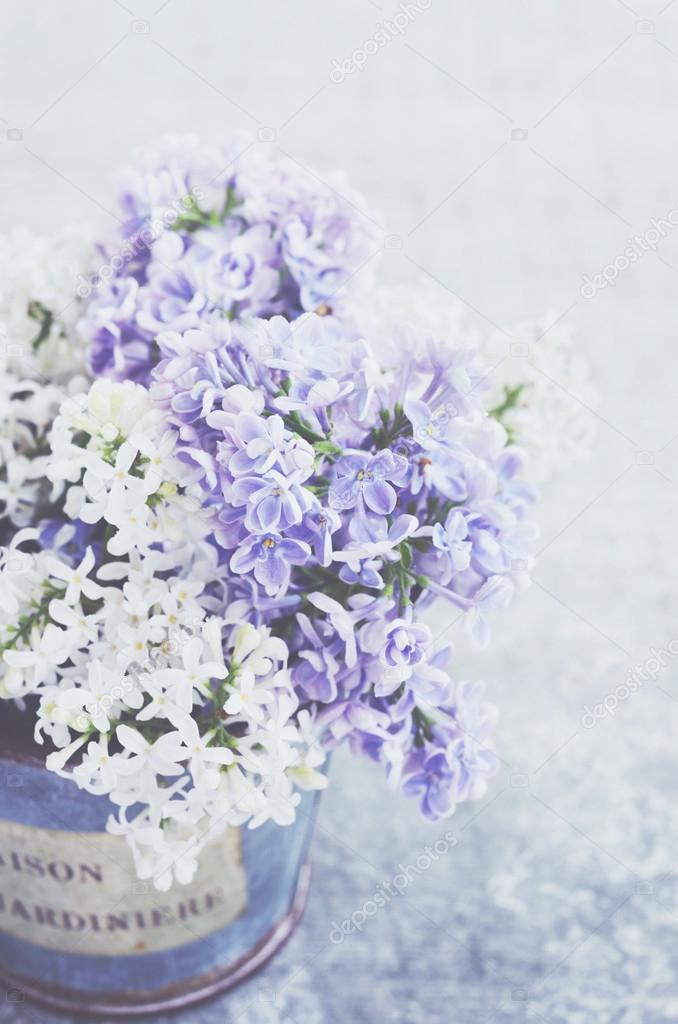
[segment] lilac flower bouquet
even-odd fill
[[[0,404],[5,429],[0,464],[0,695],[33,710],[37,740],[48,744],[47,767],[118,807],[108,829],[128,838],[139,874],[161,888],[191,880],[202,848],[229,825],[293,822],[300,788],[323,788],[326,752],[343,742],[382,765],[389,783],[417,800],[424,815],[434,821],[482,794],[497,762],[491,736],[494,714],[480,684],[463,680],[449,644],[440,642],[422,615],[434,599],[446,600],[479,645],[488,642],[490,616],[526,584],[536,530],[528,517],[534,493],[523,478],[523,457],[502,422],[516,389],[489,401],[493,381],[472,350],[404,319],[392,325],[375,323],[371,263],[382,241],[375,221],[344,183],[328,184],[288,161],[205,146],[187,138],[166,140],[124,172],[120,198],[122,235],[82,254],[79,288],[61,311],[31,294],[31,315],[1,368]]]

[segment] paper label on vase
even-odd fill
[[[161,951],[183,946],[224,928],[246,908],[246,878],[241,856],[239,830],[231,828],[204,848],[194,880],[188,885],[174,884],[169,892],[158,892],[150,881],[138,881],[131,852],[124,838],[100,832],[77,832],[42,829],[0,819],[0,930],[43,948],[84,955],[121,956]]]

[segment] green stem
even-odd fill
[[[61,588],[55,587],[48,581],[43,584],[44,595],[39,602],[33,602],[34,611],[19,617],[19,626],[10,626],[9,628],[13,635],[11,639],[5,643],[0,645],[0,656],[6,650],[15,649],[18,641],[28,642],[34,627],[49,620],[49,605],[53,599],[63,597],[66,591],[65,587]]]
[[[490,410],[489,415],[499,420],[508,412],[516,406],[525,386],[524,384],[520,384],[512,388],[510,387],[505,387],[505,397],[499,405]]]

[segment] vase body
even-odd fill
[[[308,886],[308,852],[318,794],[305,794],[293,826],[279,827],[270,822],[257,829],[230,829],[205,849],[195,880],[164,893],[137,879],[125,839],[105,833],[105,824],[113,808],[107,799],[78,790],[74,783],[49,773],[25,744],[4,741],[0,756],[0,970],[11,1001],[31,997],[68,1010],[125,1015],[182,1007],[232,986],[263,963],[285,941],[300,916]]]

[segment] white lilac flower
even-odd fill
[[[192,848],[187,830],[199,823],[201,835],[214,837],[227,825],[268,820],[291,823],[296,803],[292,773],[307,787],[325,785],[319,769],[324,756],[308,726],[302,737],[293,718],[298,706],[285,665],[287,646],[267,629],[244,624],[233,627],[210,614],[205,581],[191,578],[189,569],[200,564],[200,548],[191,548],[186,569],[182,550],[148,551],[140,562],[133,551],[127,561],[109,562],[101,572],[101,583],[91,579],[94,562],[92,548],[71,565],[48,551],[28,554],[22,548],[33,543],[36,531],[22,531],[13,547],[0,552],[0,574],[16,574],[16,582],[0,608],[1,693],[6,696],[37,695],[35,738],[56,748],[47,758],[47,766],[94,793],[107,796],[120,811],[109,827],[128,838],[138,868],[160,888],[192,878],[203,842]],[[245,779],[248,795],[228,812],[235,783],[230,774]],[[143,808],[128,820],[129,808]]]
[[[78,273],[85,271],[93,250],[84,232],[70,229],[52,238],[38,238],[24,228],[0,237],[0,438],[0,538],[7,530],[35,523],[51,498],[44,477],[46,436],[60,404],[68,394],[86,386],[87,351],[84,342],[75,339],[74,324],[81,312],[78,294]]]
[[[73,605],[80,601],[83,595],[91,600],[95,600],[101,596],[103,592],[101,586],[88,577],[95,566],[95,559],[93,550],[89,547],[84,557],[77,566],[72,568],[55,558],[47,558],[45,564],[51,576],[56,579],[67,583],[63,599],[67,605]]]
[[[55,484],[68,485],[65,506],[68,515],[91,525],[103,520],[112,528],[106,542],[107,550],[116,558],[135,550],[146,551],[162,537],[171,538],[173,531],[185,538],[194,525],[197,538],[206,534],[208,520],[176,477],[181,467],[173,456],[177,445],[177,435],[166,428],[159,410],[152,405],[146,389],[131,382],[101,380],[94,383],[88,392],[64,401],[50,436],[53,454],[47,461],[47,474]],[[177,527],[177,517],[183,517],[182,527]],[[88,443],[75,443],[84,437]]]
[[[576,346],[571,327],[558,323],[548,326],[556,317],[546,316],[537,322],[517,324],[510,338],[494,335],[486,342],[484,353],[488,365],[493,369],[487,401],[489,407],[500,411],[501,419],[517,443],[529,454],[531,471],[536,479],[545,480],[567,459],[587,458],[590,454],[596,431],[595,408],[598,400],[597,391],[592,382],[588,361]]]
[[[117,767],[121,760],[120,756],[112,755],[109,751],[109,744],[107,739],[89,742],[79,764],[74,769],[73,774],[79,786],[94,794],[105,795],[115,788],[118,782]]]
[[[51,237],[38,237],[24,227],[0,237],[0,339],[11,370],[21,376],[41,381],[67,382],[69,377],[84,373],[87,365],[86,343],[76,339],[73,327],[82,311],[78,291],[82,276],[87,273],[94,257],[94,248],[91,229],[72,226]]]
[[[34,691],[42,684],[51,681],[55,676],[57,667],[67,661],[70,655],[70,641],[65,631],[60,629],[55,624],[49,623],[42,629],[36,625],[27,636],[27,646],[20,650],[11,647],[3,651],[3,660],[12,668],[21,670],[24,675],[27,688]]]

